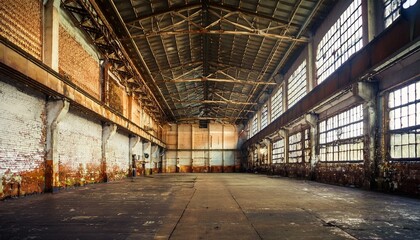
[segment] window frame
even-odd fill
[[[386,134],[386,140],[387,158],[392,161],[399,162],[407,162],[420,161],[420,154],[417,154],[417,151],[420,151],[420,141],[417,142],[416,134],[420,136],[420,124],[412,126],[408,126],[395,129],[391,129],[392,119],[392,111],[401,108],[407,108],[409,114],[412,110],[410,112],[409,106],[414,105],[414,116],[416,123],[419,119],[420,115],[420,80],[415,81],[411,81],[387,90],[385,93],[385,118],[387,123],[384,126]],[[416,149],[416,157],[396,157],[392,156],[392,134],[406,134],[410,135],[410,133],[414,134],[414,138],[416,139],[414,144],[409,143],[405,145],[399,145],[402,146],[407,146],[414,145]],[[415,85],[414,101],[410,101],[409,97],[407,97],[409,102],[401,104],[397,106],[390,106],[391,96],[394,93],[398,91],[402,91],[402,89],[407,88],[412,85]],[[409,123],[410,119],[407,119],[408,124]],[[401,156],[403,150],[401,148]],[[416,116],[419,115],[419,117]]]
[[[318,127],[319,131],[318,135],[319,139],[319,161],[323,163],[357,163],[364,162],[364,153],[365,149],[364,136],[364,124],[363,103],[357,103],[351,105],[339,112],[337,112],[326,117],[318,122]],[[349,156],[355,154],[360,156],[360,159],[352,159],[340,160],[341,154]],[[334,140],[336,131],[340,132],[341,136],[343,130],[339,131],[339,129],[349,130],[343,133],[345,134],[343,139]],[[361,148],[351,149],[351,144],[361,144]],[[348,118],[341,118],[344,124],[340,125],[340,117],[347,114]],[[361,112],[351,115],[351,111],[357,111]],[[358,115],[360,115],[362,119],[357,119]],[[332,161],[329,156],[333,155]],[[355,136],[349,136],[352,134],[356,134]],[[352,118],[356,119],[354,122],[351,118]],[[332,123],[328,123],[329,119]],[[332,125],[330,129],[327,127]],[[351,126],[355,126],[353,130]],[[323,153],[323,149],[325,149],[325,153]],[[354,132],[359,132],[358,135]],[[321,125],[325,122],[324,126]],[[359,153],[353,153],[351,152],[358,152]],[[358,108],[358,110],[353,110]]]

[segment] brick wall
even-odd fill
[[[0,186],[0,199],[7,197],[43,192],[44,187],[44,151],[46,131],[45,124],[45,96],[38,94],[28,94],[11,85],[0,81],[0,178],[2,183]]]
[[[124,104],[123,106],[124,100],[124,91],[115,81],[111,80],[109,82],[109,104],[111,108],[122,114],[124,113]]]
[[[59,32],[59,72],[67,77],[78,86],[96,98],[100,100],[100,70],[98,61],[93,58],[87,51],[83,49],[82,45],[78,42],[68,33],[64,27],[60,25]]]
[[[107,157],[107,174],[109,180],[116,180],[121,179],[127,176],[129,169],[130,158],[129,155],[129,137],[125,134],[118,131],[109,139],[106,155]]]
[[[99,182],[102,180],[101,171],[101,161],[102,155],[101,151],[102,137],[102,127],[100,121],[87,116],[84,116],[72,109],[71,109],[58,125],[58,135],[57,148],[59,156],[59,179],[61,187],[82,185],[89,183]]]
[[[41,21],[42,17],[41,10],[42,8],[41,1],[37,0],[0,0],[0,35],[4,37],[29,53],[41,61],[42,43],[42,39],[41,35],[42,31],[42,26]]]

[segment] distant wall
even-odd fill
[[[237,149],[238,137],[236,126],[228,124],[209,123],[207,128],[200,128],[198,124],[177,124],[167,125],[164,129],[164,138],[167,144],[167,148],[164,160],[166,166],[165,170],[168,172],[231,172],[240,169],[236,166],[240,164],[237,162],[238,153]]]

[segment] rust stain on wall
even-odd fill
[[[183,165],[179,167],[179,172],[184,173],[191,173],[193,170],[191,166]]]
[[[40,166],[32,170],[14,173],[9,169],[6,171],[1,180],[2,186],[2,192],[0,192],[0,199],[38,193],[42,193],[44,189],[45,183],[45,170],[43,166]]]
[[[59,169],[58,178],[59,180],[56,187],[63,188],[65,187],[82,186],[86,184],[94,183],[103,182],[103,178],[101,172],[101,163],[95,164],[91,163],[87,163],[85,168],[81,163],[78,168],[76,168],[63,164],[59,164]]]
[[[223,172],[228,173],[230,173],[235,172],[235,166],[223,166]]]
[[[223,166],[211,166],[210,168],[210,172],[215,173],[222,173],[223,171]]]
[[[210,172],[210,171],[209,167],[205,166],[193,166],[192,172],[197,173],[206,173]]]

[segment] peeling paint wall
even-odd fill
[[[108,143],[106,155],[107,159],[107,172],[108,180],[118,180],[123,178],[127,176],[129,172],[129,164],[131,163],[129,155],[129,139],[128,135],[117,130],[117,131],[110,139]]]
[[[46,125],[45,120],[46,116],[45,109],[45,96],[32,91],[25,87],[24,90],[0,81],[0,178],[1,182],[0,187],[0,199],[10,197],[43,192],[45,180],[44,175],[44,150],[46,137]]]
[[[90,183],[102,182],[101,167],[101,161],[102,127],[99,120],[93,119],[86,115],[84,116],[72,108],[58,125],[58,140],[59,168],[59,175],[60,187],[74,186],[78,186]]]

